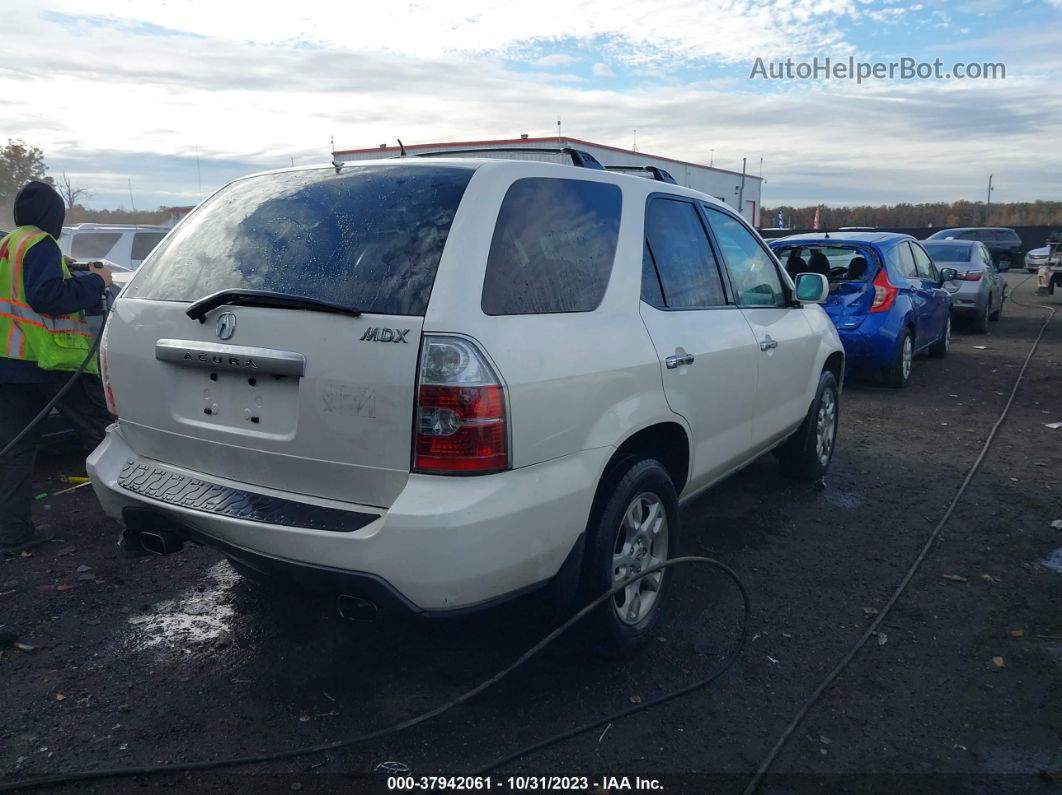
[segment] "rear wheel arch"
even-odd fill
[[[665,421],[648,426],[633,433],[620,444],[604,468],[599,482],[598,488],[618,462],[631,457],[658,459],[668,472],[675,486],[676,493],[680,493],[685,486],[689,476],[691,445],[687,429],[677,422]]]
[[[839,351],[835,351],[828,356],[824,364],[821,372],[830,371],[834,376],[840,389],[844,381],[843,380],[845,361],[843,352]]]
[[[616,471],[636,460],[649,459],[659,461],[667,472],[674,485],[676,495],[681,493],[688,479],[691,446],[687,429],[676,421],[664,421],[647,426],[631,434],[618,446],[602,470],[597,483],[587,522],[588,534],[596,524],[597,518],[610,495],[609,489],[615,478]],[[588,548],[594,539],[587,537]]]

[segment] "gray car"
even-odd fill
[[[926,239],[933,241],[953,240],[960,241],[978,241],[983,243],[987,248],[999,270],[1005,271],[1013,267],[1019,267],[1023,261],[1023,242],[1014,229],[998,227],[965,227],[944,229],[937,231]]]
[[[1048,247],[1044,246],[1039,248],[1032,249],[1025,255],[1025,268],[1028,273],[1036,273],[1039,267],[1047,263],[1049,252]]]
[[[987,247],[979,241],[927,239],[923,244],[937,266],[941,268],[954,268],[958,274],[956,279],[945,283],[945,287],[952,296],[952,316],[970,319],[978,332],[985,333],[988,329],[988,320],[999,320],[1007,295],[1007,284],[994,263]]]

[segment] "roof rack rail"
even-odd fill
[[[588,152],[570,147],[550,148],[526,147],[486,147],[482,148],[458,148],[412,154],[416,157],[446,156],[453,154],[470,154],[504,152],[547,154],[563,154],[569,156],[574,166],[595,169],[604,170],[604,166]]]
[[[604,166],[605,170],[614,171],[639,171],[646,172],[652,176],[654,180],[674,184],[678,183],[671,174],[667,171],[654,166],[622,165],[617,166]]]

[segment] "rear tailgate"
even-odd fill
[[[824,306],[825,310],[837,328],[849,329],[858,327],[866,316],[872,302],[874,293],[873,286],[870,280],[852,280],[850,281],[831,282],[829,296]]]
[[[209,476],[296,493],[381,507],[390,506],[409,476],[415,387],[423,316],[452,221],[472,173],[470,168],[404,164],[304,170],[263,175],[232,183],[194,212],[155,250],[116,303],[105,336],[105,358],[108,383],[117,405],[123,435],[138,454]],[[190,303],[222,290],[244,290],[303,297],[362,312],[358,317],[291,306],[255,306],[257,298],[216,306],[199,321],[187,316]]]
[[[107,369],[126,440],[139,454],[203,474],[303,494],[387,507],[404,487],[409,472],[414,390],[422,317],[365,315],[359,318],[295,310],[254,307],[221,307],[237,319],[233,337],[221,343],[216,334],[216,321],[204,324],[189,319],[183,304],[136,299],[118,302],[107,329]]]

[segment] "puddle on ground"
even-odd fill
[[[845,508],[856,508],[864,505],[864,499],[859,495],[852,491],[828,490],[823,491],[821,496],[823,500],[834,507]]]
[[[1062,547],[1054,551],[1041,561],[1041,565],[1059,573],[1062,573]]]
[[[159,602],[148,612],[130,617],[127,622],[134,628],[137,645],[143,648],[180,647],[216,641],[224,634],[231,632],[230,621],[233,614],[230,591],[239,578],[226,561],[219,561],[206,571],[201,590],[191,589],[178,598]]]

